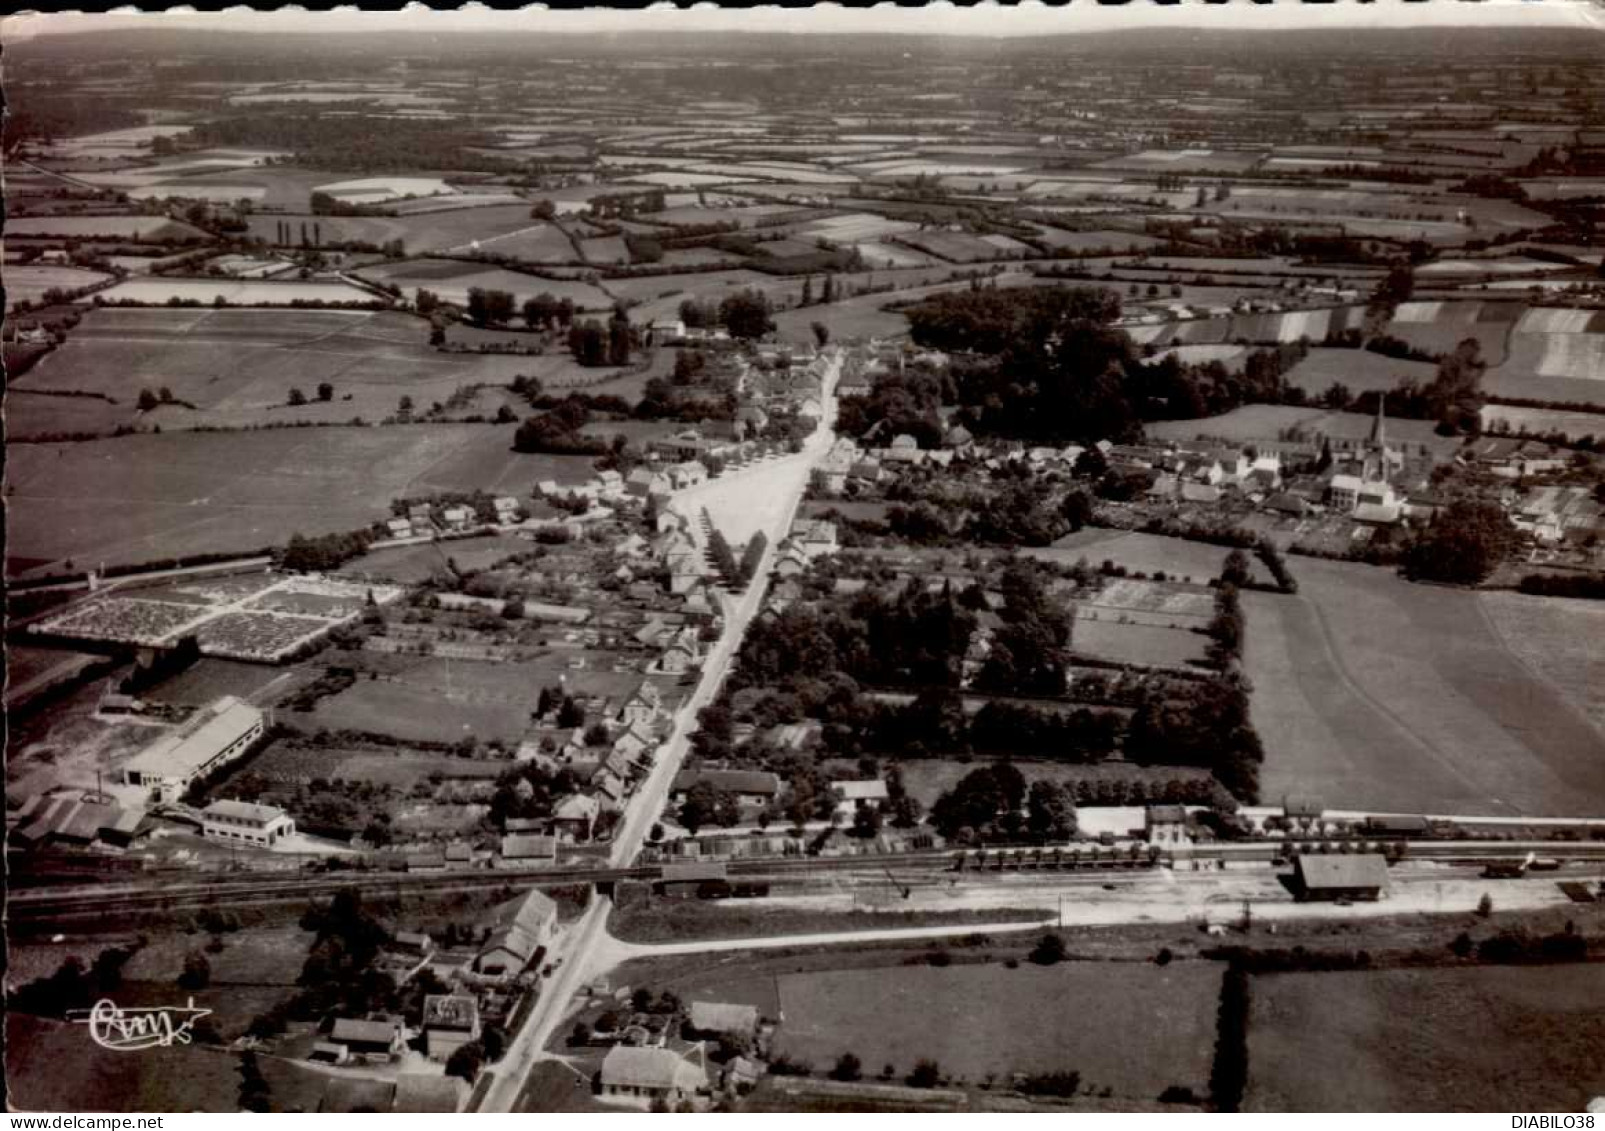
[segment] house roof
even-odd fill
[[[660,875],[662,881],[670,883],[695,882],[726,878],[728,873],[726,862],[720,861],[699,861],[683,863],[669,863],[661,866]]]
[[[1187,812],[1185,807],[1181,805],[1152,805],[1146,809],[1146,819],[1150,824],[1171,823],[1179,824],[1187,822]]]
[[[702,769],[698,770],[683,770],[677,774],[672,787],[674,792],[682,792],[703,781],[709,782],[717,789],[737,793],[774,796],[778,794],[780,787],[779,779],[774,773],[766,771]]]
[[[511,913],[510,921],[537,936],[555,922],[557,915],[557,906],[555,902],[538,889],[532,889],[516,904]]]
[[[234,696],[225,696],[199,711],[182,725],[143,749],[124,765],[124,772],[135,771],[143,776],[169,779],[186,777],[197,770],[263,720],[262,712]]]
[[[499,854],[505,859],[555,859],[557,842],[553,837],[544,835],[516,834],[502,837]]]
[[[614,1046],[604,1059],[601,1071],[603,1087],[632,1087],[663,1091],[674,1089],[688,1091],[707,1087],[706,1071],[667,1049]]]
[[[833,781],[830,786],[847,801],[870,800],[885,800],[888,796],[888,790],[885,781],[878,779],[850,780]]]
[[[1387,865],[1384,857],[1376,854],[1358,855],[1303,855],[1298,858],[1295,866],[1301,882],[1307,890],[1321,890],[1367,888],[1385,888],[1388,883]]]
[[[426,995],[423,1002],[422,1015],[423,1026],[429,1028],[471,1031],[477,1024],[479,1016],[477,1000],[472,996],[461,994]]]
[[[758,1023],[758,1011],[754,1005],[716,1002],[693,1002],[690,1007],[690,1020],[693,1028],[704,1032],[727,1033],[749,1033],[755,1030]]]

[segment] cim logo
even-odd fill
[[[121,1007],[108,999],[101,999],[84,1016],[68,1018],[74,1023],[88,1026],[91,1039],[99,1046],[114,1051],[136,1051],[152,1048],[191,1044],[193,1023],[213,1012],[208,1009],[195,1007],[191,997],[185,1006]]]

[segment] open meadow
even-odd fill
[[[784,1054],[824,1070],[843,1052],[854,1052],[870,1074],[889,1063],[901,1077],[920,1059],[933,1059],[944,1073],[976,1085],[991,1074],[1006,1078],[1013,1072],[1077,1071],[1086,1085],[1111,1088],[1118,1095],[1152,1100],[1172,1084],[1206,1090],[1221,967],[1210,963],[1177,963],[1162,968],[1146,963],[1071,963],[1045,968],[1024,964],[1013,970],[996,963],[820,971],[784,975],[779,981],[784,1020],[777,1039]]]
[[[1595,815],[1605,811],[1605,735],[1569,696],[1511,652],[1473,591],[1408,583],[1387,570],[1356,564],[1294,557],[1290,565],[1301,586],[1298,595],[1244,594],[1248,627],[1246,670],[1253,684],[1252,713],[1266,750],[1261,793],[1271,803],[1287,795],[1315,795],[1331,807],[1473,815]],[[1543,626],[1527,607],[1508,606],[1500,614],[1504,632],[1537,640]],[[1604,647],[1596,634],[1571,644],[1596,664]],[[1542,638],[1564,633],[1552,622]]]
[[[8,575],[14,577],[74,560],[77,568],[130,563],[208,552],[246,552],[286,543],[293,534],[311,535],[349,531],[388,517],[391,499],[439,491],[476,489],[523,494],[548,473],[550,458],[511,452],[513,425],[414,425],[389,427],[280,429],[234,433],[167,432],[67,444],[30,444],[10,451]]]
[[[584,370],[560,349],[536,356],[439,351],[428,346],[425,321],[399,312],[238,309],[103,309],[90,310],[65,344],[42,359],[19,380],[21,391],[75,394],[28,406],[24,434],[91,430],[144,419],[168,429],[276,424],[378,422],[397,413],[403,395],[421,412],[472,384],[506,385],[516,375],[536,376],[553,388],[573,383],[600,384],[619,370]],[[174,400],[142,414],[135,408],[141,389],[170,391]],[[290,404],[292,390],[300,390],[304,404]],[[318,394],[322,384],[331,386],[328,401]],[[473,409],[493,417],[495,405]]]
[[[1605,966],[1575,964],[1545,967],[1492,967],[1266,975],[1252,978],[1246,1111],[1581,1111],[1590,1099],[1605,1093],[1605,1064],[1598,1052],[1605,1044]]]
[[[1423,386],[1431,382],[1437,370],[1432,363],[1395,359],[1365,350],[1314,347],[1286,376],[1288,384],[1303,390],[1312,397],[1319,397],[1335,384],[1342,384],[1354,394],[1372,391],[1391,391],[1403,380],[1411,380]]]

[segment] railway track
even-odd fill
[[[556,868],[512,873],[480,870],[420,874],[411,873],[354,872],[335,875],[266,876],[109,887],[12,889],[8,897],[8,913],[15,924],[44,924],[100,917],[300,903],[354,889],[371,898],[572,884],[610,884],[625,880],[654,881],[663,875],[657,864],[622,867]],[[727,872],[731,877],[780,879],[797,875],[863,872],[875,882],[885,883],[885,868],[907,876],[956,871],[973,876],[1037,872],[1113,872],[1153,867],[1146,855],[1133,860],[1128,853],[1109,850],[1096,860],[1049,848],[978,853],[944,850],[898,854],[867,854],[838,857],[794,857],[728,861]],[[1575,863],[1605,863],[1605,842],[1516,841],[1415,843],[1410,846],[1405,859],[1465,865],[1522,860],[1534,853]],[[1162,855],[1163,864],[1225,861],[1274,863],[1281,859],[1279,844],[1257,842],[1201,846]]]

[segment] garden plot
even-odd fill
[[[171,646],[184,637],[195,635],[203,655],[273,663],[308,645],[335,626],[360,616],[370,598],[381,605],[398,599],[403,590],[387,586],[363,586],[341,581],[260,574],[242,578],[212,579],[111,595],[90,601],[40,623],[34,630],[39,633],[153,646]]]
[[[900,237],[902,241],[942,259],[954,262],[965,263],[1008,257],[1019,257],[1029,250],[1022,244],[1004,237],[981,237],[965,233],[943,232],[906,232]],[[1006,242],[1002,246],[992,241],[1005,238]]]

